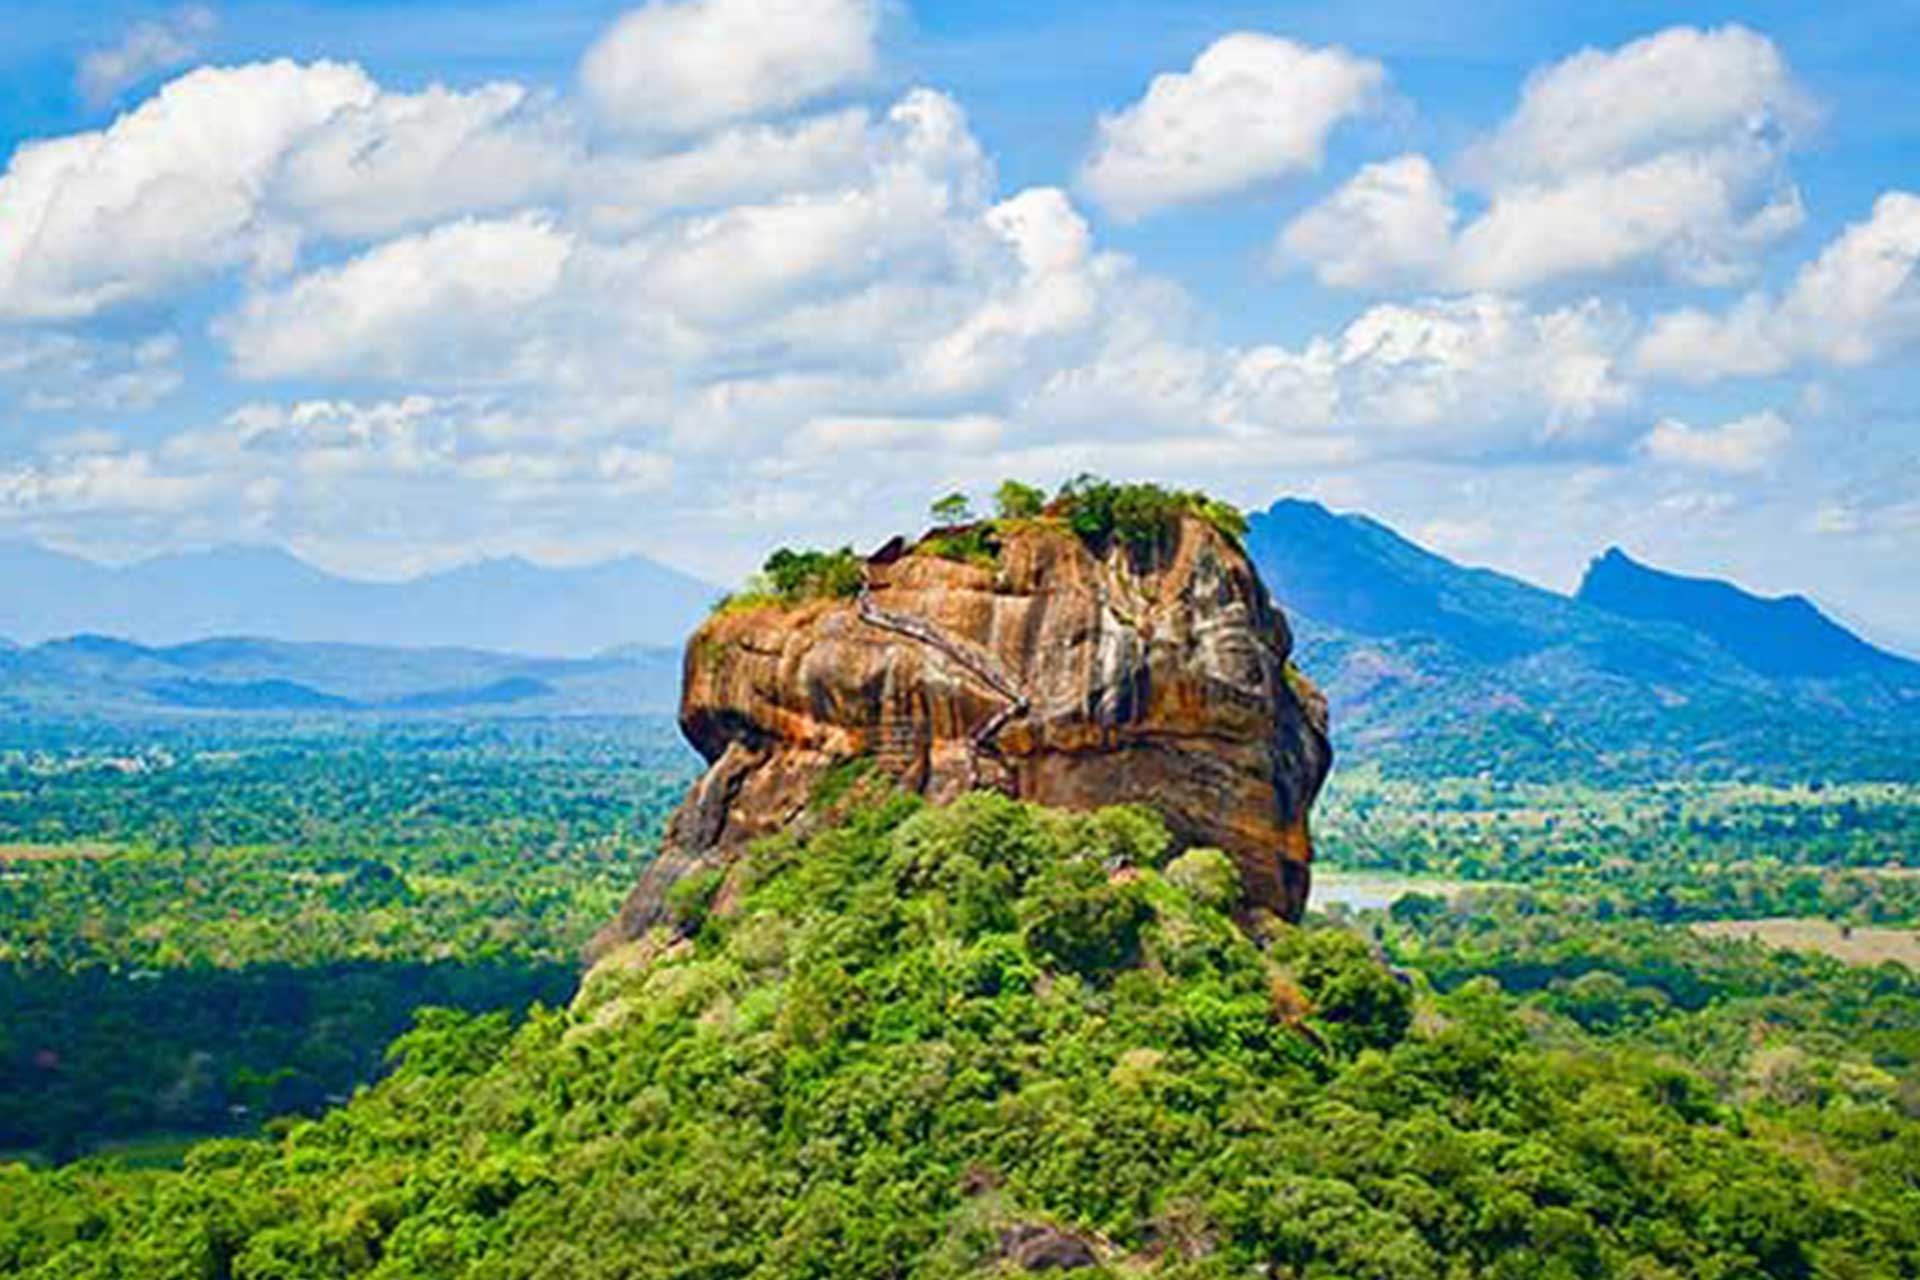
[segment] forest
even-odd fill
[[[0,1174],[0,1267],[20,1275],[962,1276],[1069,1262],[1091,1274],[1344,1276],[1864,1276],[1910,1274],[1920,1262],[1920,1127],[1913,1069],[1920,986],[1905,969],[1855,972],[1702,941],[1653,923],[1572,921],[1525,898],[1471,913],[1412,897],[1365,930],[1230,921],[1233,876],[1222,854],[1172,851],[1157,818],[1142,809],[1068,815],[981,794],[940,810],[902,796],[855,808],[808,840],[776,838],[757,849],[736,902],[690,893],[679,903],[681,940],[641,939],[599,966],[570,1007],[537,1006],[525,1019],[428,1011],[392,1046],[393,1074],[324,1116],[195,1147],[176,1172],[97,1161]]]
[[[1072,817],[981,795],[945,811],[858,793],[824,833],[764,845],[745,900],[715,911],[708,879],[677,894],[681,944],[628,947],[579,988],[582,948],[632,884],[697,764],[665,719],[357,724],[299,720],[11,728],[0,745],[0,1272],[25,1275],[825,1275],[981,1275],[1057,1254],[1115,1274],[1901,1276],[1920,1260],[1920,973],[1702,934],[1703,927],[1781,917],[1909,933],[1920,923],[1920,799],[1900,784],[1408,782],[1362,766],[1338,772],[1317,814],[1322,874],[1380,874],[1407,883],[1385,910],[1327,904],[1301,928],[1266,921],[1254,942],[1227,918],[1221,855],[1173,852],[1155,817],[1132,809]]]
[[[380,1074],[385,1048],[422,1004],[483,1011],[563,1001],[577,982],[582,944],[615,910],[697,763],[668,720],[374,725],[304,723],[18,728],[0,750],[0,1009],[0,1149],[54,1160],[127,1140],[173,1152],[194,1135],[252,1130],[273,1114],[316,1111]]]

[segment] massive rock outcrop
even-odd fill
[[[723,865],[751,841],[805,819],[830,770],[862,759],[889,782],[942,802],[974,788],[993,788],[1040,803],[1074,809],[1137,801],[1158,808],[1181,844],[1218,846],[1239,866],[1243,906],[1297,919],[1306,902],[1311,854],[1308,812],[1330,765],[1324,699],[1290,664],[1291,632],[1239,545],[1201,518],[1183,516],[1152,546],[1085,540],[1057,521],[1025,521],[997,532],[993,564],[950,559],[895,543],[867,561],[860,597],[722,610],[697,630],[686,652],[680,725],[710,765],[671,820],[661,853],[601,942],[637,937],[666,916],[667,890],[694,869]]]

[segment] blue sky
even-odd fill
[[[1883,638],[1920,638],[1920,448],[1912,371],[1920,332],[1920,110],[1912,4],[950,3],[861,0],[657,0],[654,4],[462,2],[6,5],[0,80],[0,531],[108,558],[231,541],[280,543],[334,569],[386,577],[493,553],[572,561],[637,550],[727,580],[781,540],[871,539],[913,521],[932,493],[1019,473],[1049,483],[1083,468],[1204,485],[1251,506],[1294,492],[1374,514],[1453,555],[1563,587],[1609,542],[1682,570],[1730,574],[1762,590],[1802,590]]]

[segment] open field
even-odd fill
[[[1872,965],[1892,960],[1920,972],[1920,930],[1877,927],[1851,927],[1827,920],[1780,918],[1775,919],[1712,921],[1693,924],[1693,931],[1704,937],[1752,939],[1772,948],[1818,952],[1852,964]]]

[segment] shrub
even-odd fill
[[[704,923],[724,879],[724,872],[717,868],[705,868],[687,874],[668,889],[665,899],[668,917],[679,933],[690,935],[696,933]]]
[[[1133,549],[1143,551],[1158,545],[1171,534],[1180,518],[1190,515],[1207,521],[1218,531],[1236,543],[1248,529],[1244,516],[1234,507],[1198,491],[1169,490],[1152,483],[1118,484],[1089,475],[1080,475],[1063,486],[1051,507],[1079,536],[1090,541],[1104,541],[1116,537]]]
[[[935,533],[922,540],[916,550],[923,553],[958,562],[990,567],[998,562],[999,544],[992,525],[975,524],[948,532]]]
[[[716,613],[768,607],[789,607],[815,599],[845,599],[857,596],[865,583],[865,562],[848,546],[835,551],[778,549],[767,559],[761,573],[754,576],[745,589],[720,599]]]
[[[1211,848],[1194,848],[1184,853],[1167,866],[1164,873],[1168,880],[1204,905],[1220,911],[1231,907],[1239,895],[1239,878],[1235,866],[1224,852]]]
[[[791,602],[814,598],[846,598],[857,595],[864,582],[864,567],[860,558],[847,546],[836,552],[777,550],[767,560],[764,571],[774,591],[783,598]]]

